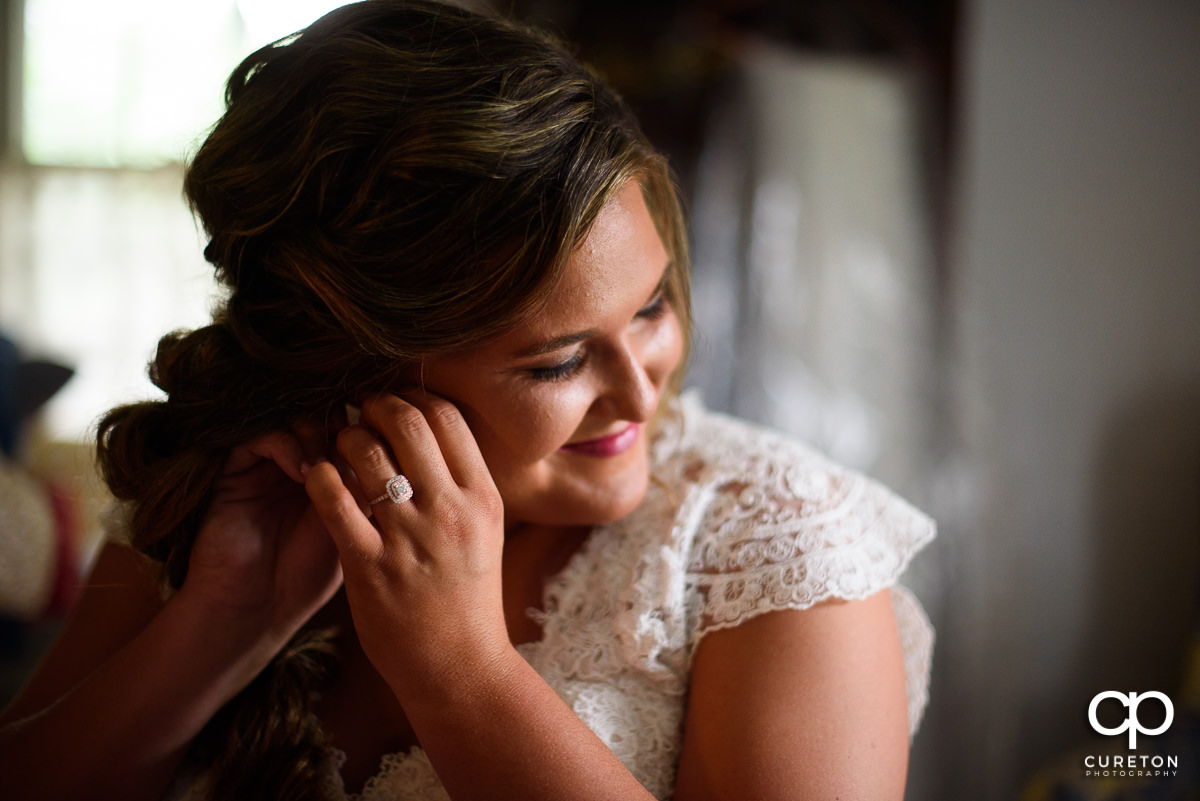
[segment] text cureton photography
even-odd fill
[[[1108,777],[1154,777],[1175,776],[1178,772],[1178,756],[1148,755],[1131,754],[1127,755],[1089,755],[1084,758],[1085,776]]]

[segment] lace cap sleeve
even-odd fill
[[[915,553],[935,536],[933,521],[885,487],[857,473],[835,465],[807,447],[772,432],[708,412],[687,436],[692,442],[688,459],[707,496],[702,513],[697,515],[688,568],[688,581],[693,590],[693,644],[708,631],[735,626],[758,614],[781,609],[805,609],[830,598],[862,599],[894,584]]]
[[[910,733],[916,732],[927,700],[934,633],[917,599],[896,583],[914,554],[935,537],[934,521],[888,489],[856,472],[837,466],[809,448],[769,431],[700,409],[689,409],[685,398],[683,426],[674,433],[680,446],[676,463],[680,474],[695,482],[692,488],[701,496],[691,512],[691,549],[687,567],[689,639],[692,651],[707,632],[733,627],[763,613],[786,609],[802,610],[833,598],[859,601],[889,587],[904,654]]]

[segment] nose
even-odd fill
[[[602,400],[611,406],[610,413],[614,417],[635,422],[645,422],[651,418],[657,409],[660,386],[641,355],[627,339],[611,354],[605,390]]]

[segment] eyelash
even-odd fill
[[[529,371],[535,380],[545,382],[557,382],[573,377],[582,369],[586,359],[583,351],[578,351],[567,360],[559,364],[547,367],[534,368]]]
[[[533,379],[537,381],[550,383],[563,381],[573,377],[580,372],[586,362],[586,355],[584,351],[580,350],[562,363],[547,367],[533,368],[529,371]],[[660,292],[651,302],[637,312],[636,318],[654,321],[663,317],[667,310],[667,303],[665,294]]]

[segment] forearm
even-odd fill
[[[514,649],[494,660],[481,675],[456,677],[452,673],[433,684],[398,694],[422,745],[452,798],[458,801],[481,799],[550,799],[565,801],[579,799],[652,799],[648,792],[598,738]]]
[[[209,617],[205,610],[176,595],[134,640],[72,691],[44,711],[0,730],[0,770],[12,798],[62,799],[89,798],[153,799],[161,796],[189,743],[219,708],[244,687],[270,659],[273,649],[262,637]]]

